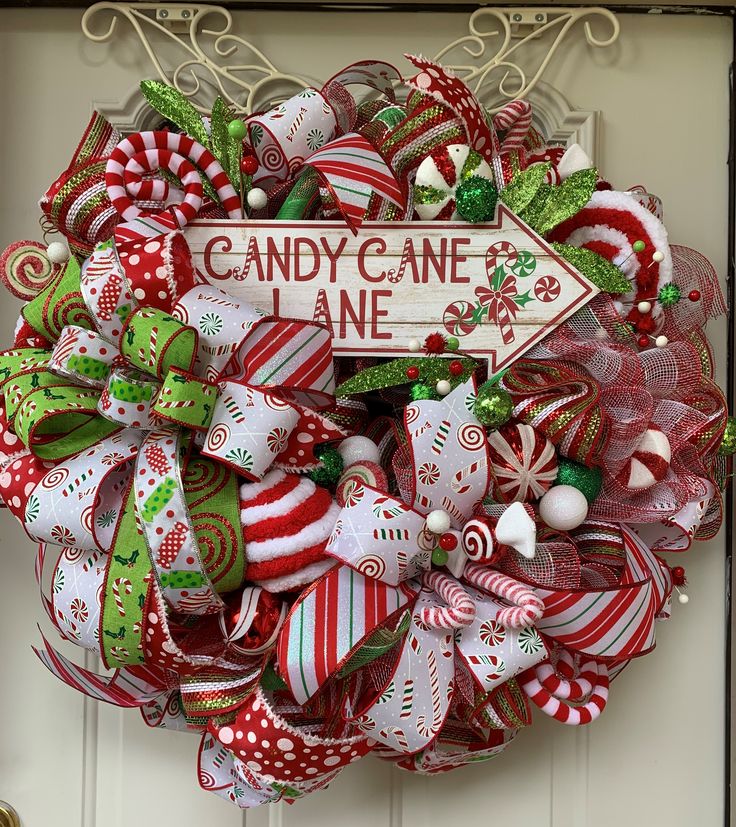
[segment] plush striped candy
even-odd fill
[[[517,501],[522,502],[538,499],[550,488],[556,477],[558,469],[557,459],[553,444],[546,436],[529,425],[521,423],[513,423],[489,434],[489,451],[491,467],[494,478],[493,495],[496,500],[509,503]]]
[[[664,479],[668,471],[671,459],[671,447],[667,436],[658,428],[650,426],[640,438],[631,457],[616,477],[618,482],[625,487],[632,490],[641,490],[649,488]]]
[[[325,552],[325,545],[335,525],[340,508],[327,490],[318,486],[308,478],[272,469],[260,482],[244,483],[240,490],[241,520],[244,534],[247,565],[245,577],[270,592],[289,591],[306,585],[317,579],[336,563]]]
[[[419,217],[424,220],[457,220],[459,216],[456,210],[455,191],[462,182],[472,176],[477,176],[493,182],[493,174],[489,165],[481,158],[480,154],[463,144],[452,144],[437,150],[423,160],[417,169],[414,191],[415,209]]]

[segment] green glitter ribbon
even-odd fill
[[[468,357],[455,359],[464,367],[462,373],[454,377],[449,370],[450,360],[437,357],[408,357],[394,360],[365,369],[341,384],[335,392],[336,398],[407,384],[411,381],[407,376],[407,368],[416,367],[421,371],[418,379],[423,384],[433,386],[442,379],[449,380],[453,388],[470,377],[478,365],[476,361]]]
[[[583,247],[577,247],[562,243],[552,242],[551,246],[560,256],[570,263],[602,291],[613,294],[622,294],[630,291],[631,285],[620,269],[609,261],[593,251]]]

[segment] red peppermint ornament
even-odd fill
[[[637,442],[631,457],[616,476],[617,481],[625,487],[631,490],[643,490],[651,487],[665,478],[670,467],[671,455],[671,447],[667,436],[656,426],[650,425]]]
[[[494,476],[493,493],[495,499],[505,503],[530,501],[538,499],[551,487],[557,475],[558,467],[554,446],[546,436],[529,425],[521,423],[507,425],[500,429],[489,434],[489,453],[492,472]]]

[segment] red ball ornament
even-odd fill
[[[416,366],[409,366],[406,371],[406,375],[409,380],[414,381],[418,379],[420,374],[419,368]]]
[[[446,343],[445,337],[439,333],[432,333],[425,338],[424,347],[427,353],[438,354],[445,353]]]
[[[439,541],[439,547],[445,551],[453,551],[457,547],[458,543],[457,537],[453,534],[448,531],[440,536]]]
[[[246,175],[253,175],[259,169],[259,163],[256,157],[252,155],[248,155],[243,157],[240,163],[241,172]]]
[[[649,337],[645,335],[642,335],[638,337],[637,342],[639,346],[639,347],[643,348],[648,346],[649,344]]]
[[[449,368],[450,373],[454,376],[460,376],[463,372],[463,366],[461,362],[455,360],[450,363]]]
[[[699,301],[701,297],[701,292],[696,289],[694,289],[689,292],[688,297],[691,302],[695,302]]]
[[[685,585],[686,580],[684,567],[680,566],[676,566],[671,569],[673,582],[675,586],[681,586]]]

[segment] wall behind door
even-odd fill
[[[33,548],[9,516],[1,515],[0,661],[3,678],[0,711],[0,797],[15,805],[27,827],[129,827],[139,822],[180,827],[206,825],[353,825],[361,827],[502,823],[564,827],[635,825],[686,827],[722,824],[724,698],[724,539],[697,547],[686,561],[692,602],[685,608],[675,604],[673,621],[659,628],[658,651],[627,669],[615,683],[607,712],[591,729],[572,730],[542,719],[494,762],[435,779],[413,778],[373,761],[351,768],[328,790],[294,806],[254,812],[245,816],[196,788],[196,738],[181,734],[149,732],[134,713],[87,703],[47,675],[30,651],[41,618],[33,575]],[[704,16],[622,15],[620,43],[606,50],[591,51],[579,34],[555,57],[545,78],[579,108],[602,110],[600,166],[611,181],[622,189],[641,182],[662,196],[671,239],[701,249],[724,274],[726,258],[728,67],[731,55],[731,20]],[[86,42],[80,33],[78,10],[0,10],[0,88],[2,184],[0,191],[0,244],[38,235],[36,199],[66,165],[89,116],[91,100],[121,100],[140,78],[154,75],[135,39],[126,35],[110,47]],[[236,31],[251,38],[282,70],[324,79],[354,59],[377,56],[400,64],[404,50],[431,55],[466,30],[464,13],[237,12]],[[710,329],[720,365],[720,381],[725,384],[725,322]],[[8,342],[18,307],[7,295],[0,306],[4,342]],[[81,660],[80,650],[63,650]]]

